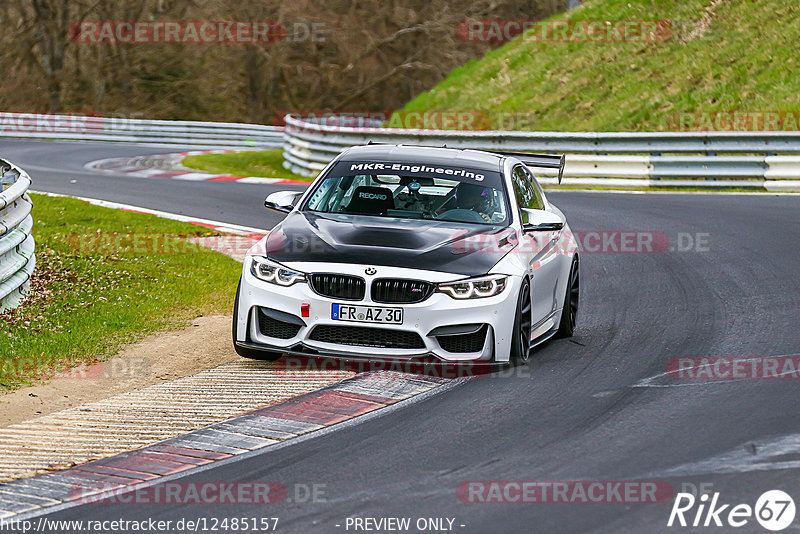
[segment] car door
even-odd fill
[[[534,232],[522,232],[520,239],[520,252],[526,265],[531,282],[532,320],[534,327],[546,319],[557,307],[557,288],[560,260],[557,244],[560,232],[550,232],[536,231]],[[521,164],[512,168],[512,183],[519,208],[538,209],[545,209],[545,203],[542,195],[527,167]],[[527,221],[527,214],[520,209],[520,219],[524,225]]]

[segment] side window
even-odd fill
[[[331,197],[336,185],[337,185],[341,182],[341,178],[326,178],[320,186],[314,193],[308,202],[309,208],[316,210],[318,209],[325,210],[330,203]]]
[[[532,209],[545,209],[545,204],[542,191],[540,186],[533,175],[531,171],[526,167],[523,168],[528,178],[528,180],[534,195],[532,202],[528,207]]]
[[[512,182],[517,203],[519,208],[528,208],[535,197],[534,192],[530,184],[525,168],[521,165],[518,165],[512,169]]]
[[[543,195],[537,183],[527,167],[519,165],[512,170],[512,181],[515,195],[519,208],[538,209],[545,209]],[[521,219],[524,224],[529,222],[525,212],[520,212]]]

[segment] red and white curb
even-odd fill
[[[448,384],[454,385],[459,381],[427,376],[408,375],[389,371],[373,371],[360,374],[327,387],[173,438],[137,450],[98,460],[64,470],[0,484],[0,520],[23,515],[28,517],[87,502],[101,501],[105,495],[117,496],[132,491],[204,468],[298,438],[420,396]]]
[[[307,187],[311,182],[283,178],[245,177],[222,174],[214,174],[187,169],[175,163],[163,165],[167,167],[178,167],[173,169],[167,168],[160,168],[157,164],[153,166],[142,166],[141,161],[146,160],[156,163],[160,160],[168,163],[171,159],[178,163],[183,157],[195,155],[227,153],[239,152],[239,150],[208,150],[204,151],[194,151],[130,158],[110,158],[92,161],[84,165],[91,170],[117,175],[122,175],[140,178],[167,179],[190,181],[212,181],[233,182],[247,184],[259,184],[300,185]]]

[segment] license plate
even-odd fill
[[[333,303],[331,310],[331,319],[335,320],[353,322],[377,323],[388,324],[403,324],[403,308],[389,308],[375,307],[355,306]]]

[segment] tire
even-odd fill
[[[242,357],[251,359],[273,361],[278,360],[283,354],[278,352],[257,350],[245,347],[238,346],[236,342],[236,331],[238,320],[239,297],[241,286],[241,280],[237,288],[234,306],[232,326],[232,339],[235,352]]]
[[[580,289],[579,282],[579,260],[576,255],[573,260],[568,279],[565,298],[558,330],[557,335],[558,338],[565,338],[572,337],[576,326],[577,315],[579,306]]]
[[[531,320],[531,307],[530,284],[526,277],[523,282],[519,292],[517,308],[512,333],[512,341],[510,357],[511,363],[515,365],[525,364],[528,361],[530,352]]]

